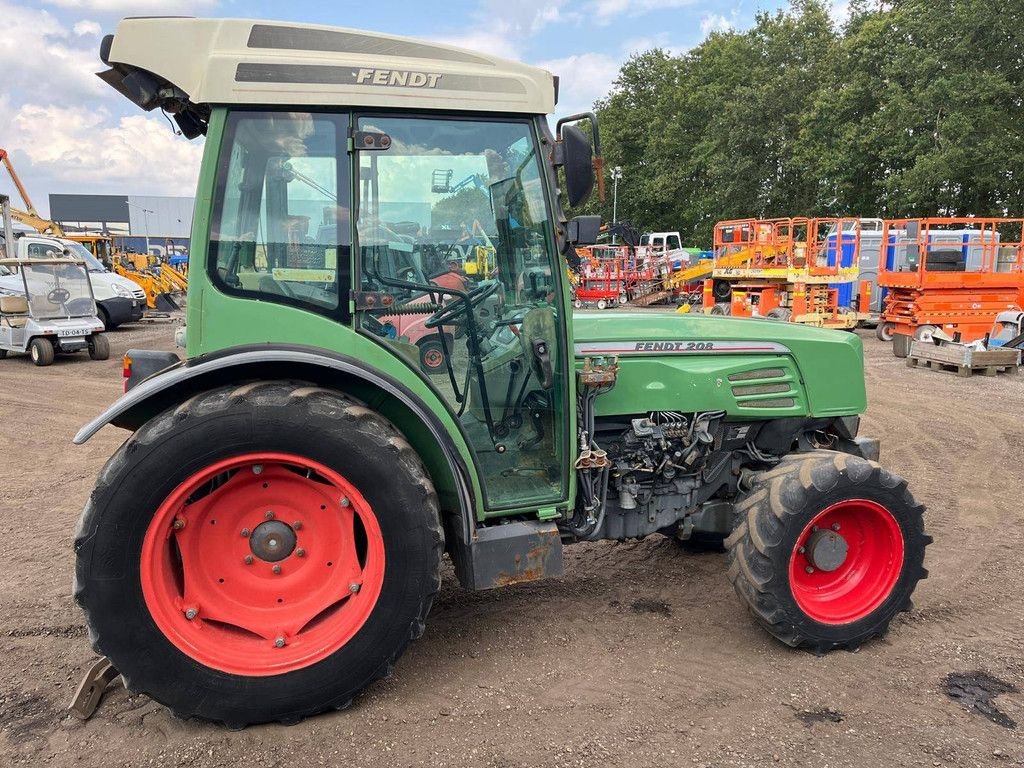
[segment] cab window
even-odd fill
[[[283,303],[330,314],[347,312],[349,276],[349,225],[347,137],[348,115],[292,112],[234,112],[229,115],[221,151],[210,243],[210,271],[214,282],[222,291]]]

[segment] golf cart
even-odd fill
[[[45,366],[52,363],[57,352],[75,352],[87,349],[92,360],[103,360],[109,358],[109,343],[102,334],[103,325],[98,316],[85,262],[80,260],[60,259],[33,260],[25,259],[1,259],[0,264],[0,360],[10,352],[28,352],[36,366]]]

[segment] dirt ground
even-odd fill
[[[864,334],[870,404],[862,432],[882,438],[884,464],[909,479],[912,489],[928,508],[930,578],[916,591],[916,610],[897,619],[889,635],[859,650],[819,657],[785,648],[754,625],[727,582],[724,554],[689,554],[666,539],[570,546],[565,578],[483,593],[463,592],[449,569],[423,638],[401,659],[391,679],[375,685],[347,711],[316,717],[292,727],[264,726],[233,733],[207,723],[177,721],[161,706],[113,685],[94,718],[83,724],[64,711],[82,672],[92,660],[81,615],[71,599],[73,529],[97,472],[127,433],[109,426],[82,448],[70,445],[73,433],[121,393],[120,356],[130,345],[172,349],[172,326],[157,325],[113,332],[111,361],[98,364],[79,354],[39,370],[23,356],[0,361],[0,454],[5,462],[0,487],[0,605],[3,611],[0,674],[0,764],[72,766],[574,766],[1024,766],[1024,738],[1008,721],[1024,722],[1024,376],[968,379],[904,367],[869,331]],[[1017,688],[994,698],[999,723],[945,695],[948,674],[985,685],[990,689]]]

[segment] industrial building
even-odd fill
[[[101,232],[113,236],[116,245],[130,251],[150,253],[161,256],[187,253],[189,244],[194,203],[194,197],[126,195],[49,194],[50,216],[67,232]]]

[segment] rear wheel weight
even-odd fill
[[[440,584],[440,557],[443,545],[436,495],[419,457],[386,419],[333,391],[286,381],[211,390],[150,420],[109,460],[81,517],[76,538],[75,600],[84,608],[94,649],[112,660],[131,690],[145,692],[180,715],[216,720],[235,726],[270,721],[292,722],[317,712],[346,706],[363,687],[387,674],[410,641],[422,633],[427,612]]]
[[[894,615],[911,607],[910,597],[919,580],[928,575],[923,566],[925,548],[931,539],[923,530],[923,506],[918,504],[901,478],[864,459],[840,453],[821,451],[789,456],[777,467],[754,477],[752,490],[738,501],[735,528],[726,541],[730,562],[729,577],[756,620],[770,633],[788,645],[824,652],[836,648],[854,649],[872,637],[884,634]]]

